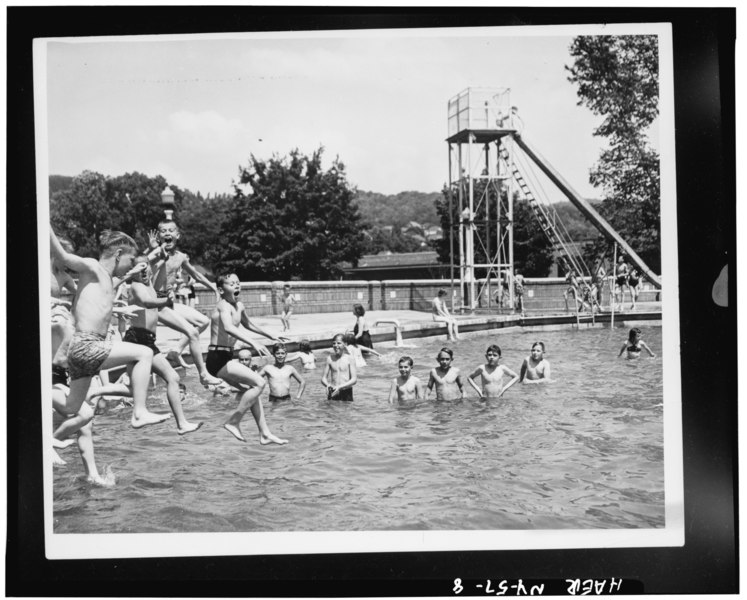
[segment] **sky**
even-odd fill
[[[136,171],[152,176],[159,174],[180,187],[203,193],[231,193],[240,169],[252,154],[261,159],[286,155],[295,147],[308,154],[323,145],[326,164],[337,156],[345,164],[348,181],[359,189],[387,194],[410,190],[426,192],[439,191],[448,179],[447,102],[467,87],[510,88],[510,103],[517,107],[524,126],[522,134],[583,197],[596,198],[601,194],[588,183],[588,174],[605,142],[591,134],[602,119],[578,103],[575,86],[566,79],[573,30],[550,28],[488,28],[476,30],[436,30],[324,32],[315,35],[282,33],[231,39],[226,37],[122,38],[52,41],[47,46],[47,132],[49,174],[74,175],[88,169],[111,176]]]

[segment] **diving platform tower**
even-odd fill
[[[450,241],[452,296],[453,308],[468,311],[475,310],[481,295],[485,295],[487,306],[491,305],[493,295],[500,287],[500,279],[508,272],[508,281],[513,281],[514,270],[513,243],[513,201],[512,178],[508,168],[512,151],[514,129],[509,88],[468,88],[448,101],[448,157],[449,169],[448,192],[450,223]],[[455,272],[458,267],[459,286],[458,300],[454,288]],[[508,285],[510,307],[514,305],[513,285]]]

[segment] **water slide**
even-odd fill
[[[661,288],[661,281],[659,276],[653,272],[637,254],[599,213],[595,210],[591,204],[574,191],[571,187],[550,164],[519,135],[512,136],[518,145],[562,192],[607,239],[618,244],[629,259],[647,279],[654,283],[657,287]]]

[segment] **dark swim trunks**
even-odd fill
[[[277,396],[270,394],[268,399],[272,402],[281,401],[291,400],[291,395],[289,394],[282,396]]]
[[[156,291],[157,298],[166,298],[169,296],[169,292],[167,291]]]
[[[160,353],[160,351],[155,343],[156,337],[155,333],[143,328],[135,327],[130,327],[126,332],[123,338],[123,341],[145,346],[149,348],[153,351],[154,356]]]
[[[371,340],[370,332],[367,330],[361,333],[360,338],[357,338],[357,344],[368,348],[373,349],[372,338]],[[358,324],[356,323],[353,330],[354,336],[358,336]]]
[[[59,384],[69,386],[69,375],[67,369],[59,365],[52,365],[52,380],[53,386]]]
[[[629,276],[628,281],[629,285],[633,287],[637,286],[639,283],[640,279],[632,276]]]
[[[623,275],[625,276],[618,276],[616,279],[616,284],[621,287],[624,285],[627,285],[628,281],[628,279],[627,275]]]
[[[217,377],[218,372],[233,358],[233,349],[225,346],[213,346],[209,346],[205,364],[208,372],[212,375]]]
[[[337,395],[333,397],[331,395],[332,388],[331,385],[328,389],[328,400],[343,401],[353,401],[353,393],[352,388],[345,388],[341,389]]]
[[[71,381],[82,378],[95,376],[100,370],[102,365],[108,357],[111,351],[113,343],[111,340],[106,340],[106,335],[90,332],[75,332],[69,346],[68,353],[68,365]]]

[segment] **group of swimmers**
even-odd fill
[[[197,431],[203,424],[188,421],[182,406],[185,390],[178,373],[156,345],[156,330],[159,323],[182,333],[176,355],[188,346],[202,385],[235,392],[236,407],[222,424],[237,440],[246,441],[239,426],[247,411],[251,412],[259,431],[259,444],[287,444],[287,440],[274,435],[267,424],[260,396],[267,387],[271,403],[291,399],[292,380],[299,384],[294,398],[301,399],[306,386],[305,378],[289,363],[300,359],[304,371],[315,369],[315,358],[308,341],[301,341],[298,353],[287,353],[286,338],[273,336],[252,323],[239,297],[241,286],[236,274],[220,274],[214,284],[192,266],[188,256],[176,248],[180,232],[175,222],[165,219],[149,235],[149,248],[143,253],[126,233],[107,231],[101,234],[99,260],[76,256],[70,243],[51,232],[52,275],[53,407],[61,421],[53,433],[53,448],[63,448],[76,440],[89,481],[102,485],[113,485],[112,477],[99,475],[94,458],[92,428],[94,398],[113,396],[132,398],[131,427],[139,428],[164,422],[172,415],[151,412],[145,405],[151,373],[160,377],[166,383],[166,395],[179,436]],[[364,353],[381,356],[373,347],[362,304],[352,307],[356,320],[352,332],[336,335],[321,378],[328,400],[352,401],[358,368],[365,364]],[[499,363],[502,351],[496,346],[489,346],[484,363],[467,378],[481,398],[500,398],[515,382],[549,380],[551,367],[544,357],[544,343],[537,342],[521,367],[520,376]],[[465,396],[460,371],[452,366],[453,352],[446,347],[437,354],[438,366],[431,370],[427,388],[429,394],[434,387],[438,400],[449,400]],[[218,301],[209,318],[188,304],[174,302],[184,273],[215,292]],[[413,361],[409,356],[399,359],[399,375],[392,383],[389,402],[428,399],[418,378],[412,374]],[[447,324],[448,340],[459,340],[457,321],[448,313],[442,289],[433,301],[433,319]],[[102,372],[125,366],[128,380],[92,386],[92,380]],[[289,286],[285,286],[282,319],[284,332],[290,328],[293,301]],[[120,342],[116,340],[111,325],[113,316],[129,322]],[[204,361],[200,344],[200,333],[210,326],[210,344]],[[630,356],[642,348],[652,354],[644,342],[632,339],[624,346]],[[246,335],[248,330],[272,340],[272,352]],[[252,366],[252,351],[270,361],[263,366]],[[71,305],[62,298],[64,289],[75,295]],[[234,359],[234,348],[238,340],[245,345]],[[125,284],[129,284],[128,301],[122,300]],[[64,463],[55,450],[53,457],[57,463]],[[78,273],[77,284],[67,270]]]
[[[563,295],[567,312],[569,309],[569,298],[574,300],[573,310],[588,310],[592,312],[601,311],[602,293],[607,275],[602,259],[597,259],[589,283],[578,277],[575,269],[566,262],[565,267],[566,273],[565,280],[568,286]],[[612,301],[618,311],[622,309],[625,299],[625,289],[627,289],[631,299],[630,309],[635,310],[637,301],[642,285],[642,277],[639,270],[626,262],[625,257],[621,255],[617,259],[612,280]]]

